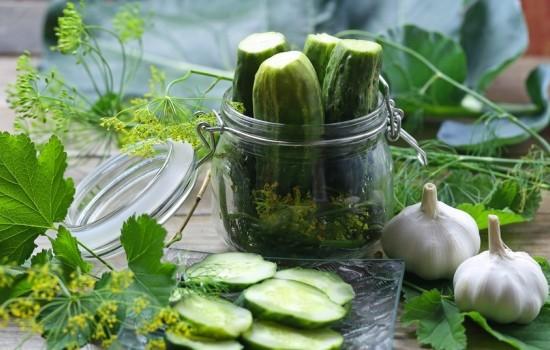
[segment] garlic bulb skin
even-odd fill
[[[503,243],[501,238],[498,217],[494,215],[489,215],[489,250],[467,260],[458,267],[453,280],[455,300],[458,307],[461,311],[477,311],[487,318],[500,323],[528,323],[536,318],[548,295],[548,283],[539,264],[525,252],[513,252]]]
[[[479,230],[475,221],[470,215],[462,211],[451,207],[437,200],[437,190],[435,184],[427,183],[423,189],[422,202],[405,208],[400,213],[387,223],[384,228],[381,241],[384,251],[389,257],[403,259],[407,270],[416,274],[424,279],[430,280],[444,278],[452,278],[456,269],[462,262],[478,253],[480,248]]]

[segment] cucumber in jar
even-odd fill
[[[255,76],[261,64],[268,58],[280,52],[287,51],[289,46],[284,35],[277,32],[265,32],[263,33],[255,33],[248,36],[239,43],[237,55],[237,63],[233,80],[233,101],[242,103],[244,107],[246,116],[254,116],[252,97],[252,93]]]

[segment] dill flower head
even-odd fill
[[[56,296],[60,289],[58,282],[58,280],[51,272],[48,265],[43,265],[36,268],[29,270],[28,275],[28,279],[31,286],[31,296],[37,299],[41,299],[50,300]]]
[[[37,71],[31,64],[30,54],[26,52],[18,58],[16,66],[17,75],[15,83],[8,86],[7,93],[7,101],[11,109],[15,111],[16,115],[21,118],[36,118],[46,113],[48,109],[48,105],[44,104],[40,96],[37,85],[39,80],[39,76]]]
[[[99,325],[100,325],[107,329],[113,329],[117,325],[118,321],[116,313],[118,309],[118,305],[113,301],[104,301],[97,310],[96,313],[98,320]]]
[[[7,272],[5,268],[6,267],[0,266],[0,288],[7,288],[11,286],[13,282],[13,277],[7,273]]]
[[[139,3],[129,3],[122,6],[119,12],[115,16],[113,20],[113,27],[123,43],[131,40],[139,40],[143,35],[145,28],[145,19],[141,15],[141,8]]]
[[[94,289],[96,281],[91,277],[92,276],[79,274],[73,272],[70,277],[71,279],[68,285],[69,290],[73,293],[81,294],[85,294],[90,293]]]
[[[7,311],[2,307],[0,307],[0,328],[2,328],[6,327],[9,323],[9,315]]]
[[[146,345],[145,350],[165,350],[166,348],[166,344],[163,338],[158,338],[149,340]]]
[[[84,331],[89,327],[89,322],[92,321],[92,317],[86,313],[81,313],[70,317],[68,320],[66,329],[64,331],[74,336],[76,336],[79,332]]]
[[[113,271],[111,274],[111,279],[109,284],[109,288],[112,293],[117,294],[123,292],[127,288],[128,288],[133,281],[134,274],[130,271],[127,270],[123,271]]]
[[[40,311],[40,306],[37,302],[32,299],[28,298],[16,298],[11,301],[9,305],[9,312],[14,318],[25,319],[31,319],[36,317]]]
[[[58,40],[58,43],[55,49],[64,54],[71,54],[78,50],[81,47],[85,33],[84,23],[81,15],[77,10],[74,3],[69,2],[63,11],[63,15],[58,20],[58,26],[54,28],[55,34]]]

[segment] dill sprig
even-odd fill
[[[84,2],[78,6],[69,2],[64,9],[54,30],[58,42],[52,49],[62,54],[74,57],[76,64],[82,67],[93,87],[93,94],[86,94],[68,83],[55,71],[40,73],[33,67],[28,53],[23,54],[18,60],[16,82],[7,89],[8,102],[16,116],[15,126],[39,142],[54,133],[67,144],[72,144],[78,151],[80,156],[98,155],[105,157],[117,143],[117,134],[108,131],[100,126],[101,119],[114,115],[125,107],[127,98],[124,94],[126,84],[134,75],[139,63],[131,67],[126,56],[128,41],[136,41],[140,43],[138,50],[142,51],[141,40],[146,22],[141,16],[139,4],[133,3],[122,6],[116,16],[113,24],[114,30],[86,24],[84,20]],[[114,62],[107,60],[94,36],[95,32],[101,32],[114,37],[120,45],[121,72],[119,77],[115,78],[112,66]]]
[[[483,204],[495,209],[502,209],[507,208],[529,219],[534,215],[539,204],[541,191],[550,189],[550,162],[541,149],[533,147],[528,154],[521,158],[517,159],[458,154],[454,149],[434,140],[422,142],[422,146],[428,154],[429,160],[429,166],[422,166],[417,161],[415,151],[409,148],[399,147],[391,147],[395,165],[395,175],[394,179],[396,211],[417,202],[421,196],[420,192],[423,184],[427,182],[432,182],[439,186],[438,193],[440,200],[454,207],[464,203]]]
[[[142,156],[149,156],[154,154],[154,145],[164,143],[168,140],[187,142],[201,155],[206,152],[196,132],[196,124],[203,122],[215,124],[215,116],[211,113],[194,114],[203,107],[202,102],[208,98],[208,93],[222,80],[228,79],[220,76],[214,76],[212,82],[206,89],[195,96],[185,97],[179,97],[172,95],[171,90],[175,85],[185,82],[193,75],[206,75],[212,77],[211,73],[192,70],[167,84],[165,75],[152,65],[148,92],[142,97],[131,100],[130,105],[113,116],[102,119],[101,125],[106,128],[118,134],[123,151]]]

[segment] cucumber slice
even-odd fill
[[[258,254],[235,252],[212,254],[200,262],[189,267],[186,271],[186,279],[193,279],[197,281],[203,280],[207,283],[217,283],[225,285],[232,290],[241,290],[251,285],[272,277],[276,272],[276,264],[271,262],[266,261]]]
[[[343,343],[343,339],[342,335],[330,329],[306,330],[295,329],[274,323],[263,321],[255,321],[251,329],[243,334],[243,341],[250,349],[271,350],[333,350],[340,349]]]
[[[174,307],[184,320],[190,323],[193,328],[193,333],[198,335],[216,339],[231,339],[236,338],[250,327],[252,323],[252,315],[249,311],[221,298],[200,296],[196,294],[189,294],[181,299]]]
[[[318,289],[303,283],[289,280],[275,279],[271,279],[253,286],[243,292],[243,301],[245,306],[258,318],[279,322],[291,326],[308,329],[324,327],[344,318],[346,314],[346,309],[340,305],[333,302],[325,293]]]
[[[243,346],[239,342],[231,340],[227,341],[217,341],[206,339],[199,338],[195,338],[191,339],[171,332],[167,332],[165,336],[167,350],[242,350]]]
[[[343,281],[341,277],[336,273],[296,267],[289,269],[278,271],[273,278],[288,280],[292,280],[304,283],[317,288],[324,292],[334,302],[342,305],[348,303],[355,297],[355,293],[351,285]]]

